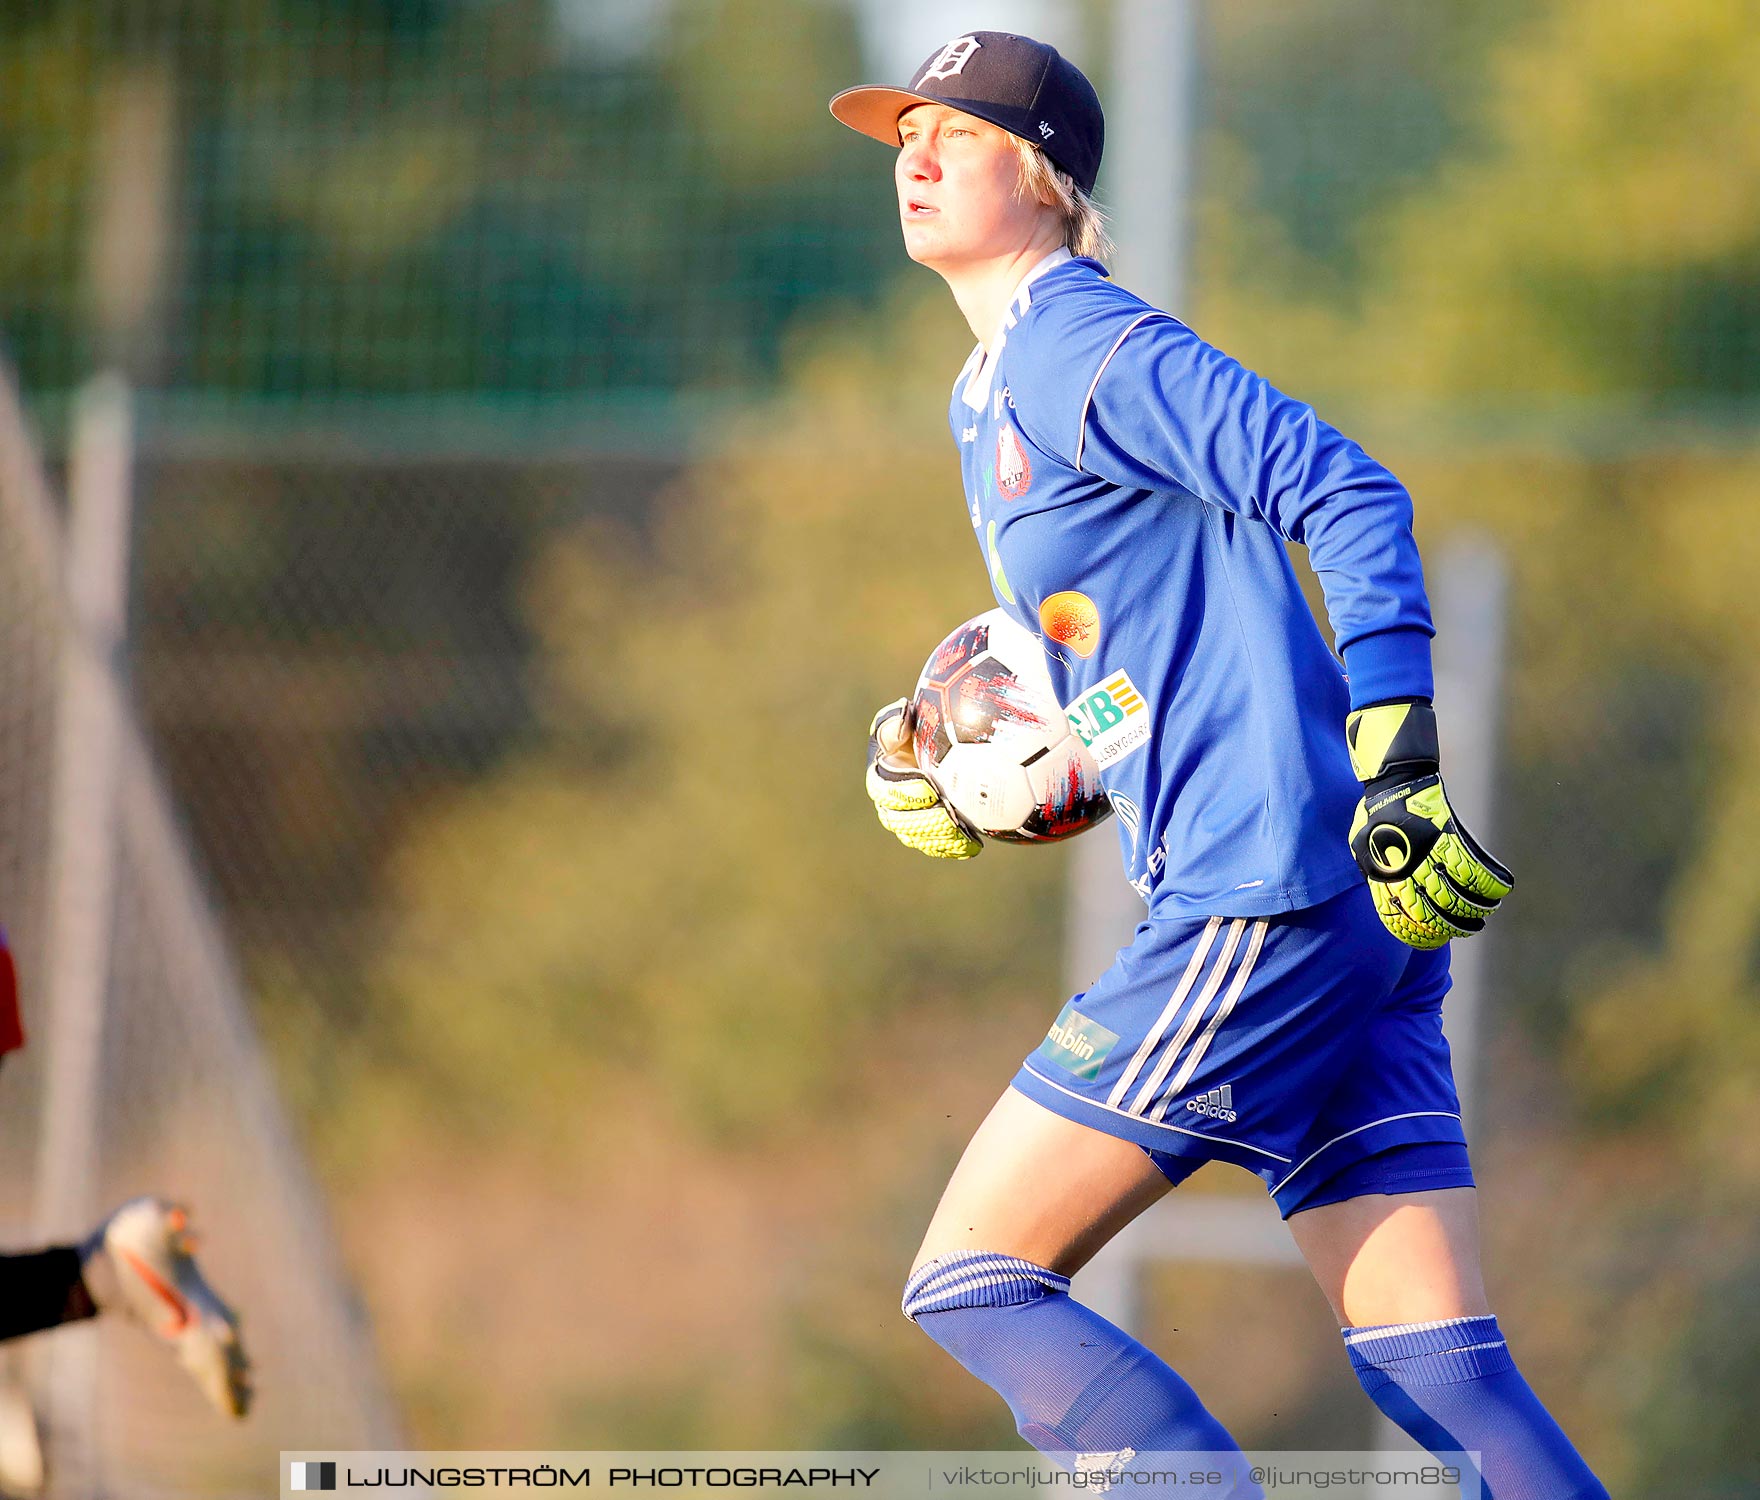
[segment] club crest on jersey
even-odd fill
[[[1089,597],[1077,591],[1062,591],[1048,596],[1042,603],[1039,610],[1040,624],[1046,635],[1059,644],[1068,646],[1082,659],[1091,658],[1099,644],[1101,622],[1097,607]]]
[[[1124,670],[1116,673],[1064,708],[1069,723],[1092,755],[1098,767],[1104,769],[1120,761],[1145,744],[1150,736],[1152,718],[1148,705]]]
[[[943,79],[958,76],[969,61],[982,46],[974,35],[967,34],[950,41],[932,61],[917,83],[918,88],[931,79]]]
[[[996,471],[998,488],[1004,497],[1011,499],[1019,498],[1027,492],[1032,480],[1030,460],[1013,426],[1004,424],[999,431],[997,443]]]

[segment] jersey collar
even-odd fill
[[[1013,290],[989,349],[979,343],[961,373],[963,382],[962,400],[973,410],[982,410],[988,401],[992,375],[1005,343],[1007,331],[1012,329],[1031,304],[1029,285],[1048,271],[1072,258],[1070,250],[1061,246],[1049,253],[1027,271]]]

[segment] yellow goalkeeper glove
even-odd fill
[[[1450,809],[1441,779],[1434,709],[1425,701],[1378,704],[1351,713],[1347,719],[1347,740],[1354,770],[1366,787],[1350,829],[1350,847],[1367,880],[1383,924],[1404,942],[1418,949],[1436,949],[1453,938],[1475,935],[1513,887],[1513,874],[1479,845]]]
[[[982,849],[982,841],[963,825],[916,763],[911,741],[914,717],[910,700],[900,699],[878,710],[869,733],[866,787],[881,823],[905,845],[935,858],[964,859],[976,856]]]

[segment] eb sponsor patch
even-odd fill
[[[1102,1062],[1119,1039],[1118,1035],[1076,1010],[1072,1002],[1066,1005],[1039,1048],[1037,1054],[1087,1081],[1097,1080]]]
[[[1146,701],[1137,690],[1126,672],[1121,670],[1064,708],[1070,724],[1092,755],[1097,765],[1103,769],[1121,760],[1148,741],[1152,721]]]

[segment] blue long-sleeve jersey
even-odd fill
[[[1349,764],[1342,727],[1348,708],[1397,697],[1431,697],[1430,621],[1407,492],[1390,473],[1313,413],[1108,278],[1099,263],[1058,252],[1037,267],[1018,290],[990,353],[977,347],[956,382],[950,408],[971,516],[999,603],[1043,640],[1053,681],[1072,723],[1094,753],[1117,814],[1128,877],[1156,913],[1261,916],[1317,904],[1361,879],[1346,839],[1359,788]],[[1286,538],[1308,547],[1349,679],[1319,634],[1283,545]]]

